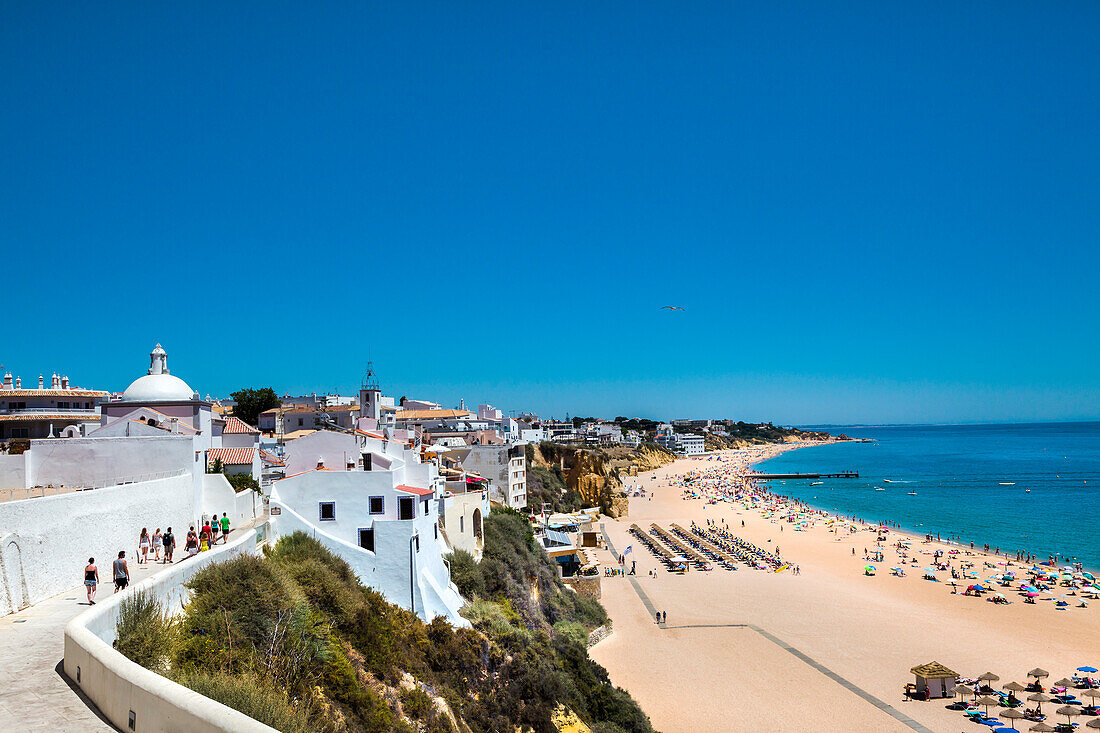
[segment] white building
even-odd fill
[[[676,452],[685,455],[699,455],[705,453],[704,440],[702,436],[691,434],[680,434],[676,436]]]
[[[81,434],[86,424],[99,422],[98,404],[107,398],[109,393],[105,391],[70,387],[69,377],[52,374],[50,388],[45,388],[43,376],[39,376],[37,389],[23,388],[21,378],[14,378],[8,371],[0,384],[0,442],[16,439],[27,439],[77,435]]]
[[[323,431],[298,439],[287,446],[287,476],[272,484],[270,504],[274,532],[280,536],[303,530],[347,561],[363,583],[380,591],[389,599],[428,620],[441,615],[456,625],[469,625],[457,612],[464,602],[453,583],[443,557],[447,549],[437,524],[445,497],[436,464],[421,459],[421,455],[388,424],[380,434],[358,431],[354,434]]]
[[[473,472],[490,480],[490,499],[509,507],[520,510],[527,507],[525,444],[516,444],[511,446],[495,445],[474,445],[451,451],[447,456],[455,459],[464,470]]]

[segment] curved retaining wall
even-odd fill
[[[182,733],[234,732],[245,733],[277,733],[274,729],[224,705],[190,690],[131,661],[113,648],[120,601],[128,592],[109,597],[75,618],[66,626],[64,644],[64,669],[66,674],[95,704],[104,716],[122,731]],[[186,590],[183,585],[200,570],[211,564],[228,560],[239,555],[256,553],[258,537],[267,536],[254,528],[232,542],[185,561],[136,585],[132,589],[149,591],[174,614],[182,607]]]

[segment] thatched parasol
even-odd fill
[[[1041,705],[1045,702],[1051,702],[1054,698],[1043,693],[1035,693],[1027,697],[1028,701],[1036,702],[1040,713],[1042,712]]]
[[[1022,692],[1028,690],[1025,686],[1018,683],[1014,681],[1012,681],[1002,686],[1002,689],[1009,690],[1015,692]]]
[[[1013,729],[1015,729],[1015,720],[1021,719],[1025,717],[1025,714],[1016,709],[1010,708],[999,712],[999,717],[1011,720]]]
[[[1063,678],[1051,684],[1054,686],[1069,687],[1075,685],[1074,680],[1067,678]]]
[[[1100,729],[1100,718],[1094,718],[1085,724],[1087,728]]]
[[[1044,678],[1049,676],[1049,672],[1040,668],[1036,668],[1031,671],[1026,675],[1029,677],[1033,677],[1037,679]]]
[[[1029,731],[1032,731],[1036,733],[1054,733],[1057,729],[1052,726],[1043,722],[1038,722],[1033,726],[1029,728]]]
[[[1067,717],[1067,721],[1071,719],[1074,716],[1082,715],[1080,708],[1070,705],[1066,705],[1059,708],[1054,712],[1059,715],[1063,715]]]
[[[989,708],[1000,705],[1001,700],[988,696],[984,696],[974,701],[979,705],[986,707],[986,713],[988,716]]]

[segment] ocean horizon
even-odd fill
[[[1100,533],[1094,520],[1100,507],[1100,422],[1046,422],[1035,423],[869,426],[812,426],[857,438],[871,438],[876,442],[828,444],[791,451],[760,463],[757,470],[780,473],[858,471],[859,479],[822,479],[820,484],[806,480],[770,481],[771,490],[837,514],[854,515],[870,521],[891,521],[908,531],[933,534],[1002,551],[1029,551],[1043,560],[1056,553],[1094,569],[1100,567]]]

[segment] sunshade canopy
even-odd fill
[[[953,679],[958,677],[958,673],[948,668],[936,661],[934,661],[911,668],[911,673],[917,676],[927,679],[936,679],[949,678]]]

